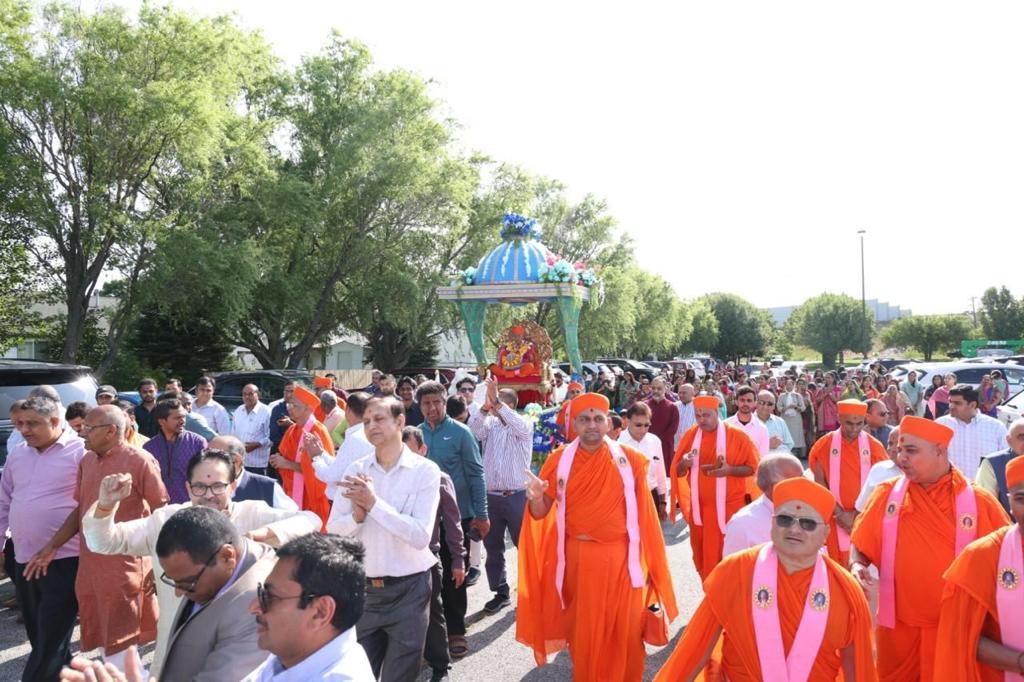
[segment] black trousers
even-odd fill
[[[418,676],[424,649],[425,638],[428,627],[431,586],[430,570],[399,579],[380,587],[373,587],[371,581],[367,581],[365,609],[356,627],[359,643],[363,648],[374,673],[381,682],[414,682]]]
[[[466,631],[465,619],[468,606],[467,587],[464,582],[460,587],[455,587],[452,571],[452,557],[444,540],[442,537],[440,552],[443,570],[442,593],[443,607],[448,635],[465,635]],[[461,522],[464,534],[467,538],[464,547],[469,547],[468,534],[471,527],[472,518],[464,518]],[[468,550],[463,557],[464,566],[468,566]]]
[[[78,604],[75,594],[75,583],[79,560],[77,556],[52,561],[49,565],[46,575],[30,581],[24,579],[25,564],[16,563],[12,577],[31,648],[31,652],[21,679],[25,682],[53,682],[58,680],[61,668],[71,660],[70,643],[78,611]]]
[[[433,670],[449,670],[451,661],[448,646],[446,624],[441,595],[442,591],[443,571],[440,559],[431,570],[431,581],[432,585],[429,620],[424,651],[424,658]]]

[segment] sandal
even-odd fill
[[[459,635],[450,635],[448,639],[449,652],[452,659],[459,659],[465,656],[468,652],[468,644],[465,636]]]

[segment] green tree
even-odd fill
[[[23,244],[16,240],[5,236],[0,225],[0,298],[0,354],[33,336],[39,335],[46,328],[42,317],[31,309],[32,304],[39,300],[38,279]]]
[[[716,341],[711,351],[714,356],[724,359],[736,360],[742,356],[759,355],[766,349],[770,336],[770,328],[762,312],[752,304],[739,296],[723,293],[713,293],[703,297],[713,311],[718,324],[718,333]]]
[[[126,279],[118,309],[110,318],[106,353],[99,367],[111,365],[136,308],[137,284],[151,266],[153,255],[170,235],[189,227],[193,215],[186,208],[200,205],[213,177],[235,157],[247,159],[241,148],[259,154],[260,145],[239,144],[248,128],[239,109],[244,95],[266,78],[273,64],[262,38],[239,30],[230,18],[194,19],[184,13],[143,3],[136,20],[130,20],[120,8],[104,8],[92,14],[66,4],[49,4],[37,18],[23,0],[0,0],[0,136],[9,139],[8,152],[1,158],[0,183],[14,183],[15,193],[0,188],[0,221],[15,230],[52,289],[60,294],[68,310],[61,360],[73,361],[86,333],[88,302],[103,276],[113,273]]]
[[[219,325],[196,314],[194,310],[183,309],[163,311],[156,308],[142,310],[137,320],[131,343],[131,349],[144,365],[157,370],[166,376],[180,377],[186,386],[205,373],[239,368],[239,364],[233,352],[234,346],[226,341]]]
[[[47,318],[40,338],[46,359],[84,365],[94,369],[98,368],[106,355],[107,349],[106,337],[108,332],[103,326],[101,313],[95,309],[90,309],[84,319],[82,340],[77,346],[75,355],[69,359],[63,359],[63,352],[67,331],[67,316],[62,314]]]
[[[688,307],[681,302],[671,285],[661,277],[636,268],[636,277],[638,288],[636,301],[643,303],[637,306],[637,318],[635,324],[634,343],[628,347],[625,354],[635,358],[645,358],[649,356],[664,356],[680,345],[683,339],[689,338],[692,328],[692,321]]]
[[[1024,303],[1016,299],[1005,286],[998,289],[991,287],[985,290],[981,299],[982,306],[979,315],[979,321],[986,338],[994,340],[1001,340],[1020,339],[1024,333]]]
[[[689,315],[691,322],[691,330],[689,335],[683,339],[677,353],[683,355],[695,352],[702,352],[709,353],[717,346],[719,334],[719,325],[713,309],[707,299],[701,298],[688,303]]]
[[[828,369],[835,366],[837,356],[846,350],[865,351],[870,347],[871,339],[870,331],[873,327],[873,316],[869,313],[866,321],[861,302],[849,296],[825,293],[806,301],[794,311],[787,321],[787,329],[792,339],[821,353],[823,365]]]
[[[958,347],[960,342],[971,335],[971,321],[964,315],[927,315],[906,317],[895,321],[883,330],[881,337],[884,344],[888,347],[902,347],[915,348],[922,353],[926,362],[931,360],[936,350]]]

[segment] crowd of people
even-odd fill
[[[535,422],[515,392],[497,379],[461,375],[447,384],[422,376],[397,378],[377,371],[365,389],[345,392],[329,377],[286,384],[282,399],[265,404],[255,384],[242,389],[243,404],[230,413],[215,400],[216,379],[199,377],[193,396],[177,382],[140,381],[138,406],[120,399],[115,386],[100,387],[95,405],[62,405],[54,388],[40,385],[10,409],[15,429],[0,487],[0,530],[7,534],[5,561],[32,649],[22,679],[28,680],[292,680],[415,680],[425,662],[434,681],[447,678],[453,661],[468,655],[466,591],[486,576],[488,615],[516,605],[516,639],[532,649],[538,666],[566,647],[579,680],[639,680],[646,666],[646,644],[663,647],[678,611],[664,535],[681,513],[705,596],[657,679],[871,680],[993,679],[1024,672],[1024,534],[1024,420],[1007,428],[985,413],[986,401],[1003,389],[1000,376],[976,389],[951,377],[924,388],[913,373],[898,381],[877,366],[862,372],[755,371],[729,363],[712,369],[702,382],[690,369],[670,377],[596,376],[588,383],[554,377],[559,442],[539,467],[534,464]],[[518,582],[514,595],[505,562],[509,542],[518,549]],[[72,629],[80,622],[81,651],[99,650],[95,660],[71,656]],[[152,663],[146,673],[137,647],[156,642]]]

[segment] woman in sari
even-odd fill
[[[935,404],[933,399],[936,392],[943,387],[943,377],[937,374],[932,377],[932,384],[925,390],[925,401],[926,405],[925,414],[925,418],[932,419],[937,418],[934,408]]]
[[[887,424],[891,426],[898,426],[904,415],[906,414],[908,405],[907,399],[900,393],[896,383],[891,383],[886,390],[882,400],[885,405],[888,412],[887,420]]]
[[[978,390],[979,400],[979,408],[982,413],[991,417],[996,417],[997,408],[1001,401],[1001,395],[998,388],[995,384],[991,374],[987,374],[982,377]]]
[[[806,446],[804,431],[804,419],[803,415],[807,407],[803,397],[796,390],[796,382],[791,378],[786,378],[784,391],[779,397],[777,403],[777,410],[787,426],[793,441],[792,453],[799,458],[803,453]]]
[[[635,378],[631,371],[625,371],[620,382],[620,388],[622,395],[622,405],[626,410],[633,405],[635,397],[640,389],[640,383]]]
[[[874,385],[874,379],[872,375],[868,374],[861,378],[861,390],[864,396],[864,400],[879,398],[880,394]]]
[[[841,390],[835,383],[836,375],[830,372],[824,375],[824,384],[815,397],[815,409],[817,425],[817,438],[838,428],[838,409],[837,404],[840,399]]]

